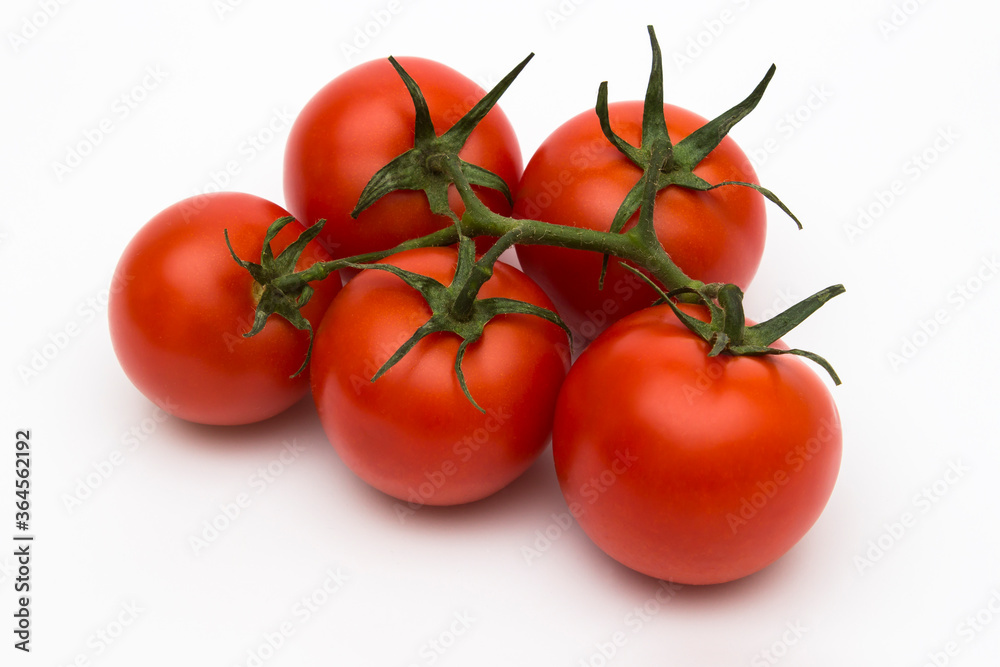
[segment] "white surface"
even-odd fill
[[[646,3],[574,2],[346,2],[183,0],[163,2],[6,0],[0,15],[0,66],[3,215],[0,219],[0,254],[5,310],[0,482],[0,664],[243,665],[286,622],[292,633],[263,664],[270,665],[799,665],[993,664],[1000,652],[1000,543],[996,389],[1000,230],[990,193],[998,180],[996,3],[903,1]],[[786,340],[827,355],[845,380],[835,391],[845,428],[843,469],[832,499],[813,531],[777,565],[735,584],[671,592],[605,558],[574,525],[529,565],[523,554],[565,509],[547,452],[526,476],[493,498],[466,508],[422,510],[401,525],[392,502],[355,479],[328,447],[309,400],[266,424],[236,429],[202,428],[159,416],[122,374],[109,343],[103,300],[117,257],[138,227],[165,206],[205,188],[230,160],[240,167],[228,187],[281,201],[282,114],[293,114],[327,81],[360,60],[406,54],[437,58],[489,86],[531,50],[538,54],[502,101],[528,156],[551,129],[594,103],[598,82],[608,79],[612,99],[642,98],[649,58],[645,24],[654,23],[664,51],[668,100],[712,117],[748,93],[773,61],[779,70],[759,108],[732,133],[747,152],[767,152],[757,172],[802,218],[802,233],[771,206],[768,248],[747,302],[749,316],[839,281],[849,289]],[[33,653],[13,650],[13,441],[18,427],[33,430]],[[188,539],[244,492],[253,501],[208,548],[195,555]],[[107,118],[111,129],[78,168],[58,179],[53,166]],[[37,376],[23,381],[17,369],[71,325],[78,331]],[[118,450],[123,458],[80,506],[68,511],[64,501]],[[391,6],[399,10],[349,63],[341,47]],[[858,237],[846,229],[898,179],[896,200]],[[305,450],[269,484],[257,477],[293,439]],[[915,337],[921,346],[913,358],[895,369],[889,356]],[[255,154],[243,143],[273,123],[277,135]],[[147,89],[126,116],[119,98],[145,81]],[[866,569],[857,562],[880,539],[889,549]],[[16,49],[9,36],[26,30],[24,21],[42,25]],[[624,643],[609,662],[599,652],[617,633]],[[937,312],[945,318],[930,337],[919,332]],[[909,513],[914,518],[896,539],[888,529]],[[934,163],[915,171],[912,156],[927,151]],[[953,462],[966,470],[945,482]],[[674,59],[690,48],[692,63]],[[117,634],[107,645],[97,632]]]

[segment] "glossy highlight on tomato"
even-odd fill
[[[260,289],[249,273],[235,262],[226,245],[224,230],[239,258],[259,262],[267,226],[288,213],[278,205],[251,194],[224,192],[195,196],[168,207],[145,224],[127,246],[117,266],[108,307],[111,338],[116,355],[127,376],[144,395],[168,413],[196,423],[219,425],[247,424],[272,417],[299,401],[308,390],[308,372],[291,378],[306,358],[309,336],[278,316],[271,316],[263,330],[252,338],[242,337],[251,327]],[[337,277],[315,284],[315,294],[301,312],[315,327],[341,285]],[[271,243],[276,255],[297,238],[304,228],[294,222],[285,227]],[[298,271],[330,257],[314,243],[307,247],[297,265]]]
[[[573,515],[594,543],[618,562],[650,576],[685,584],[712,584],[735,580],[760,570],[790,550],[817,520],[831,495],[841,462],[841,429],[837,409],[824,382],[806,362],[796,356],[708,356],[710,346],[686,329],[668,306],[657,306],[632,314],[610,327],[581,354],[565,380],[558,402],[553,435],[553,454],[560,486]],[[684,305],[686,312],[706,320],[704,308]]]
[[[561,225],[608,231],[622,201],[641,176],[643,171],[614,147],[602,133],[597,114],[592,109],[570,119],[545,139],[526,166],[515,199],[513,217],[536,219]],[[763,253],[766,230],[766,216],[763,196],[749,187],[728,186],[704,192],[670,186],[657,194],[654,221],[657,237],[677,266],[692,278],[706,282],[731,282],[746,290],[756,272]],[[603,290],[598,290],[601,254],[558,247],[518,245],[517,255],[522,268],[548,293],[581,344],[590,341],[613,322],[652,303],[659,295],[611,258]],[[712,184],[728,181],[759,183],[748,159],[731,138],[727,137],[692,171]],[[627,142],[640,145],[643,105],[639,100],[609,104],[611,128]],[[674,145],[707,121],[686,109],[667,104],[663,106],[670,138]],[[626,225],[627,230],[639,219],[637,212]]]
[[[428,335],[374,383],[369,381],[387,360],[432,314],[426,300],[399,277],[369,268],[347,283],[324,317],[316,337],[311,365],[313,395],[325,432],[346,466],[370,485],[415,507],[423,505],[451,505],[479,500],[505,487],[529,467],[549,441],[556,397],[569,365],[567,338],[558,325],[531,314],[503,314],[488,322],[481,337],[467,348],[462,366],[470,393],[486,412],[480,413],[464,395],[453,367],[461,340],[454,333],[442,332]],[[529,278],[515,268],[498,261],[495,272],[479,292],[480,298],[502,297],[522,300],[551,310],[553,304]],[[458,253],[452,248],[425,248],[398,253],[385,261],[448,285],[454,275]]]

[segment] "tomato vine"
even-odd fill
[[[663,109],[662,56],[652,26],[648,28],[653,58],[644,104],[641,145],[634,147],[614,132],[609,121],[607,81],[601,84],[595,109],[606,139],[643,172],[618,209],[609,231],[575,228],[534,219],[511,218],[492,211],[480,199],[473,186],[497,189],[510,202],[510,187],[498,175],[458,158],[458,153],[475,127],[487,114],[533,56],[529,55],[454,125],[440,136],[435,133],[426,102],[417,84],[394,58],[389,59],[406,85],[416,112],[413,148],[395,158],[376,173],[362,193],[352,218],[395,189],[424,191],[432,212],[451,219],[452,224],[428,235],[411,239],[389,249],[313,264],[307,270],[294,271],[294,253],[302,250],[305,240],[276,258],[270,251],[270,238],[288,221],[278,220],[268,233],[259,265],[234,257],[263,287],[250,336],[258,332],[271,314],[279,314],[300,329],[310,325],[296,313],[309,300],[312,284],[343,268],[374,268],[394,272],[426,297],[434,313],[426,325],[420,328],[372,378],[373,382],[428,333],[450,330],[464,339],[454,366],[468,399],[476,404],[466,387],[461,368],[462,354],[490,319],[501,312],[530,312],[565,326],[554,312],[526,304],[498,303],[486,304],[476,296],[503,250],[516,245],[551,245],[603,254],[602,283],[611,256],[658,288],[661,300],[671,305],[684,325],[711,345],[710,356],[722,354],[745,356],[797,353],[821,365],[837,385],[841,382],[830,363],[815,353],[770,347],[775,341],[844,289],[840,284],[823,289],[765,322],[747,328],[742,307],[743,291],[734,284],[700,282],[681,271],[657,238],[652,224],[656,194],[668,186],[703,191],[724,187],[750,187],[780,207],[801,228],[798,219],[772,191],[752,183],[731,180],[710,184],[692,171],[725,138],[732,127],[756,107],[774,73],[773,65],[748,97],[674,145],[668,137]],[[448,288],[376,262],[409,249],[450,245],[460,243],[460,268]],[[707,323],[689,316],[676,307],[675,301],[699,302],[708,307],[711,317]],[[500,237],[492,249],[476,261],[469,239],[483,236]],[[460,217],[448,205],[448,189],[455,187],[466,209]],[[303,233],[304,240],[314,238],[325,225],[322,219]],[[625,231],[625,223],[638,211],[638,223]]]

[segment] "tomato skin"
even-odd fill
[[[605,139],[594,110],[577,115],[555,130],[540,146],[526,166],[515,197],[514,216],[608,232],[619,206],[643,172]],[[691,277],[705,282],[733,282],[745,290],[755,274],[763,253],[766,230],[766,217],[763,196],[747,187],[729,186],[703,193],[673,186],[658,193],[653,223],[659,240],[678,266]],[[658,297],[654,291],[612,258],[603,290],[597,290],[602,257],[597,253],[546,246],[517,246],[517,256],[522,267],[552,298],[561,314],[581,343],[589,342],[613,322],[652,303]],[[732,139],[727,136],[693,171],[711,184],[732,180],[757,184],[758,180],[748,159]],[[609,104],[611,127],[629,143],[640,145],[643,102],[630,101]],[[675,144],[705,123],[705,119],[677,106],[664,105],[670,138]],[[638,219],[637,212],[625,226],[629,229]]]
[[[487,325],[480,339],[468,346],[462,366],[470,392],[487,413],[476,411],[462,391],[453,368],[461,338],[451,333],[431,334],[374,383],[369,379],[409,336],[430,317],[431,310],[420,294],[397,277],[380,270],[366,270],[350,281],[329,309],[317,333],[311,365],[313,395],[325,432],[345,464],[364,481],[391,496],[416,505],[451,505],[479,500],[503,488],[526,470],[544,448],[549,439],[556,397],[569,365],[566,336],[559,327],[534,315],[500,315]],[[400,253],[384,261],[448,284],[454,275],[457,253],[451,248],[427,248]],[[481,298],[504,296],[551,308],[551,302],[529,278],[509,265],[497,262],[495,274],[480,291]]]
[[[310,225],[320,219],[328,220],[318,240],[336,258],[391,248],[406,240],[429,234],[452,223],[447,218],[431,214],[424,192],[395,190],[352,219],[349,214],[357,204],[362,190],[375,173],[394,158],[413,147],[415,111],[405,85],[388,60],[380,59],[356,66],[331,81],[306,104],[290,130],[284,161],[284,193],[288,208],[297,219]],[[442,135],[486,94],[475,82],[445,65],[423,58],[401,57],[397,60],[419,85],[427,101],[436,134]],[[502,177],[513,192],[524,167],[519,146],[511,124],[498,105],[480,122],[459,154],[464,160],[483,167]],[[508,216],[511,206],[499,191],[474,187],[483,202],[494,211]],[[465,208],[453,187],[449,199],[452,209],[461,215]]]
[[[308,373],[290,379],[305,359],[309,337],[278,316],[272,316],[262,331],[251,339],[241,337],[252,325],[256,304],[254,279],[231,256],[225,242],[225,229],[239,258],[258,263],[266,230],[273,221],[289,214],[276,204],[250,194],[226,192],[195,196],[168,207],[145,224],[127,246],[117,266],[108,306],[110,332],[114,350],[127,376],[144,395],[168,413],[195,423],[218,425],[248,424],[274,416],[297,402],[308,391]],[[337,275],[314,285],[315,293],[302,312],[315,326],[341,286]],[[276,256],[305,229],[294,222],[285,227],[271,243]],[[308,246],[296,267],[300,270],[329,257],[315,244]]]
[[[579,358],[566,378],[557,407],[553,438],[554,459],[560,486],[574,516],[591,539],[614,560],[650,576],[685,584],[711,584],[735,580],[762,569],[788,551],[813,526],[829,499],[840,467],[842,436],[837,409],[825,385],[805,361],[789,355],[761,357],[707,356],[709,346],[685,329],[666,305],[631,314],[606,330]],[[685,306],[686,311],[705,319],[703,309]]]

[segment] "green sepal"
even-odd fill
[[[743,344],[746,321],[743,305],[743,292],[736,284],[726,284],[719,290],[717,298],[719,307],[722,311],[723,315],[722,331],[727,337],[727,346]]]
[[[444,290],[446,287],[434,279],[424,275],[406,270],[394,265],[381,263],[363,264],[348,262],[344,266],[360,270],[364,270],[373,269],[388,272],[400,278],[408,285],[423,294],[431,293],[434,294],[439,290]]]
[[[298,297],[292,297],[280,293],[269,285],[265,287],[255,313],[253,326],[251,330],[243,334],[244,338],[254,336],[262,330],[268,318],[272,314],[280,315],[295,327],[308,333],[308,347],[302,363],[298,369],[290,377],[295,378],[307,369],[310,358],[314,337],[314,332],[308,320],[301,314],[300,310],[309,301],[314,291],[312,287],[307,285],[303,288]]]
[[[654,139],[666,141],[668,154],[672,154],[673,148],[667,130],[667,125],[663,110],[664,99],[663,84],[662,54],[652,26],[648,25],[647,29],[650,39],[652,55],[652,62],[644,100],[641,142],[643,146],[649,145]],[[672,161],[673,157],[669,157],[668,164]]]
[[[729,347],[730,339],[724,332],[715,332],[711,340],[709,342],[713,345],[707,356],[714,357],[719,355],[726,351]]]
[[[731,352],[740,356],[751,356],[778,355],[789,354],[803,357],[812,361],[823,368],[829,374],[835,385],[839,386],[842,382],[832,365],[824,358],[817,354],[801,349],[783,349],[767,347],[765,348],[755,348]]]
[[[792,354],[806,358],[821,366],[829,375],[836,385],[842,384],[839,376],[829,362],[818,354],[799,349],[774,348],[770,346],[804,320],[829,300],[845,291],[843,285],[834,285],[814,294],[764,322],[747,327],[743,307],[743,291],[734,284],[706,284],[703,289],[683,288],[666,293],[646,275],[637,269],[623,262],[622,266],[631,271],[655,289],[661,296],[662,302],[669,306],[682,324],[711,346],[708,356],[713,357],[722,354],[737,356],[754,356]],[[700,302],[709,309],[710,319],[706,322],[684,312],[675,302],[674,297],[692,293],[697,295]]]
[[[616,213],[609,230],[612,233],[620,233],[626,223],[639,208],[643,202],[644,179],[640,179],[636,183],[629,191]],[[607,253],[602,256],[602,264],[599,279],[599,289],[603,289],[607,269],[610,257]]]
[[[296,265],[308,243],[317,236],[325,224],[325,220],[321,220],[301,233],[297,239],[275,257],[271,243],[284,227],[296,220],[290,216],[283,216],[269,225],[265,235],[259,264],[244,260],[237,256],[228,236],[228,230],[224,230],[224,237],[231,256],[242,267],[247,270],[256,282],[263,288],[255,310],[253,324],[243,337],[248,338],[258,334],[265,326],[270,316],[277,313],[295,327],[308,333],[308,343],[307,352],[301,365],[290,377],[297,377],[308,367],[313,341],[313,331],[310,323],[299,310],[306,305],[314,293],[314,289],[306,283],[293,292],[285,292],[273,286],[275,279],[294,273]]]
[[[427,103],[417,83],[405,70],[394,57],[389,56],[388,60],[402,80],[407,89],[415,108],[415,141],[419,142],[433,140],[437,136],[435,132]]]
[[[634,163],[641,166],[643,162],[643,157],[640,149],[631,145],[614,132],[610,124],[608,101],[608,83],[605,81],[600,84],[598,94],[597,103],[595,108],[603,134],[618,150],[624,154]]]
[[[374,383],[393,367],[410,351],[415,347],[418,342],[430,334],[439,332],[444,330],[439,322],[435,322],[432,318],[418,328],[390,357],[377,371],[370,380]]]
[[[474,129],[486,116],[535,54],[531,53],[504,77],[460,119],[442,135],[442,140],[457,153],[466,142]],[[509,204],[513,206],[513,198],[508,186],[499,176],[485,169],[463,161],[463,172],[471,183],[499,190],[505,197]]]
[[[734,185],[750,188],[758,192],[771,202],[775,204],[789,217],[794,221],[798,229],[803,229],[803,225],[797,217],[772,191],[759,185],[747,182],[733,181],[726,181],[703,188],[693,185],[684,184],[686,188],[710,190],[721,187]],[[709,184],[702,180],[702,183]]]
[[[437,213],[440,208],[441,197],[434,184],[430,182],[422,171],[422,156],[410,150],[395,158],[375,173],[363,189],[357,204],[350,214],[355,219],[367,208],[386,195],[397,190],[423,190],[428,198],[431,210]],[[443,199],[447,204],[447,197]]]
[[[509,205],[513,206],[513,197],[506,182],[498,175],[487,169],[460,159],[461,169],[470,184],[497,190],[503,194]]]
[[[776,70],[776,66],[772,64],[761,81],[746,99],[696,130],[679,142],[674,149],[674,157],[678,166],[687,170],[691,170],[719,145],[731,129],[757,106]]]
[[[655,199],[659,189],[658,183],[661,167],[670,161],[670,144],[668,138],[658,138],[649,147],[649,160],[642,177],[630,190],[617,211],[610,230],[615,233],[620,232],[626,222],[634,212],[634,206],[639,209],[639,219],[632,231],[647,248],[653,244],[660,247],[654,227],[654,217]],[[603,289],[609,255],[604,253],[599,280],[599,288]]]
[[[462,340],[456,355],[454,370],[463,392],[472,405],[481,412],[485,412],[470,393],[462,365],[468,347],[479,339],[489,322],[499,315],[510,314],[526,314],[540,317],[561,327],[572,343],[572,334],[568,327],[555,312],[526,302],[498,297],[479,299],[475,297],[478,290],[492,274],[492,263],[496,258],[493,253],[477,262],[475,256],[475,243],[467,237],[460,237],[454,280],[446,286],[434,279],[390,264],[346,264],[352,268],[382,270],[397,276],[423,296],[431,309],[431,316],[389,358],[377,371],[371,379],[374,383],[394,366],[424,338],[432,333],[447,332],[459,336]],[[458,303],[470,297],[468,308],[457,307]],[[484,259],[488,265],[481,264]]]
[[[475,340],[466,338],[462,341],[456,354],[454,369],[461,388],[466,397],[479,412],[485,413],[485,409],[481,407],[474,398],[469,390],[462,365],[467,348]]]
[[[555,311],[529,303],[502,297],[492,297],[477,300],[476,304],[479,311],[488,315],[489,319],[505,314],[525,314],[539,317],[559,326],[567,336],[570,346],[572,346],[573,336],[568,326]]]
[[[846,291],[843,285],[838,284],[826,288],[798,302],[784,311],[765,321],[748,328],[746,334],[746,340],[756,346],[769,346],[788,333],[831,299]]]
[[[396,190],[424,191],[432,212],[458,221],[448,202],[448,191],[452,181],[446,170],[441,168],[441,162],[448,156],[457,156],[475,128],[485,117],[534,55],[530,54],[510,72],[449,129],[439,136],[435,132],[427,103],[417,83],[392,56],[388,59],[405,84],[415,108],[414,147],[399,155],[378,171],[365,186],[351,215],[355,219],[364,210],[386,195]],[[482,167],[460,160],[462,172],[469,183],[499,191],[511,205],[513,198],[508,184],[498,175]]]
[[[741,186],[753,189],[775,204],[801,228],[801,223],[788,207],[769,189],[748,182],[730,181],[712,184],[693,173],[698,164],[718,146],[732,128],[757,106],[776,70],[773,64],[752,92],[743,100],[690,134],[675,145],[669,140],[663,108],[662,54],[652,26],[648,26],[653,59],[644,103],[642,138],[639,147],[632,146],[614,132],[610,125],[607,82],[603,82],[599,88],[596,110],[603,133],[610,142],[631,161],[645,171],[649,168],[652,157],[652,144],[657,143],[664,147],[666,158],[660,169],[658,185],[659,191],[672,185],[700,191],[706,191],[725,186]],[[612,231],[619,231],[634,211],[634,202],[624,203],[614,221]],[[602,284],[607,261],[602,266]]]

